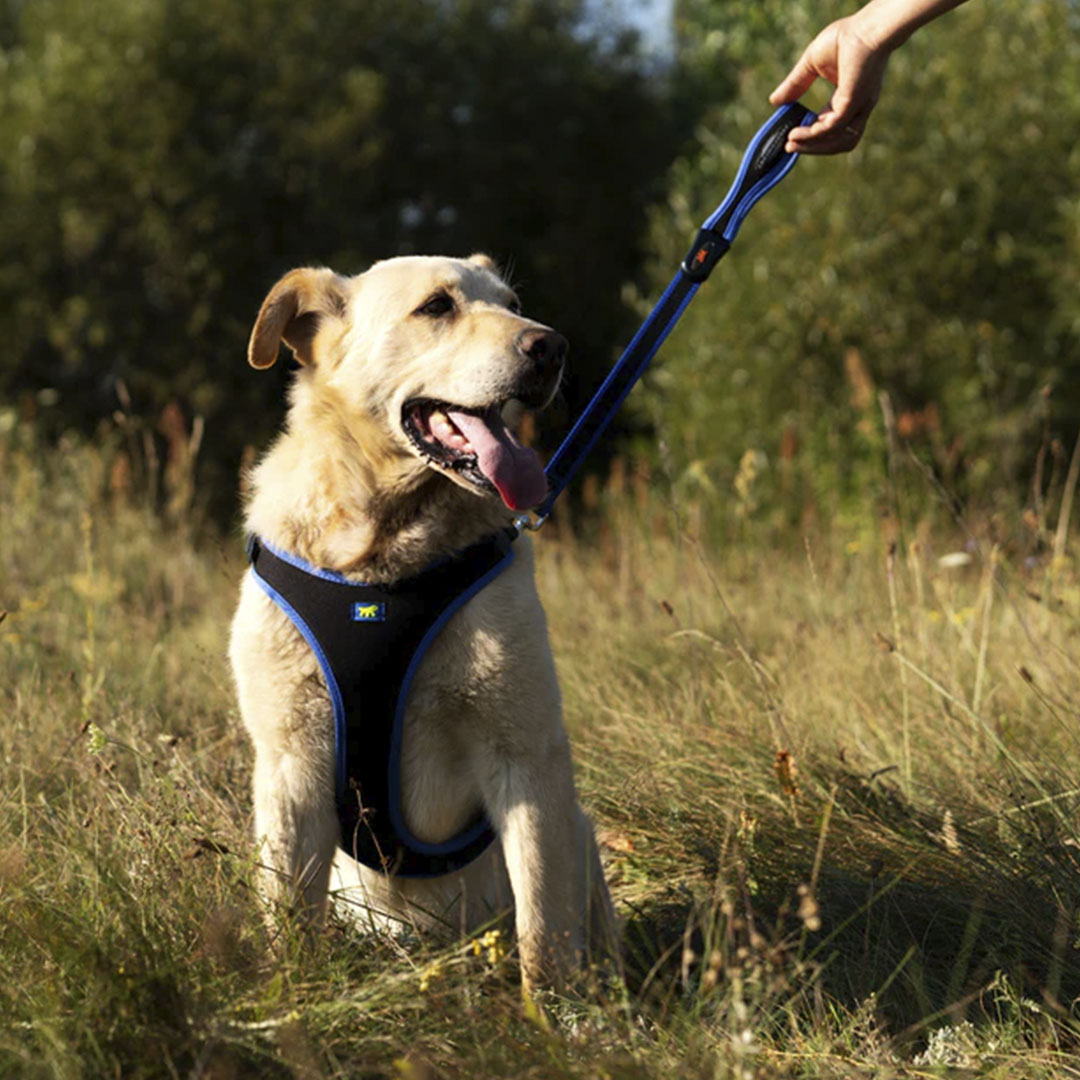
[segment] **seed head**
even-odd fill
[[[782,791],[792,799],[797,798],[801,793],[797,781],[797,769],[794,757],[789,750],[777,750],[774,766]]]

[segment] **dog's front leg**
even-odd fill
[[[261,747],[256,754],[254,781],[255,829],[257,838],[261,841],[264,884],[270,898],[296,910],[313,926],[322,921],[326,908],[330,870],[338,833],[338,825],[331,795],[333,788],[332,775],[303,754],[270,751]]]
[[[231,637],[230,654],[242,717],[255,749],[254,789],[255,837],[259,846],[263,890],[269,900],[299,909],[314,923],[324,914],[330,870],[338,829],[334,805],[334,742],[332,710],[326,690],[316,674],[316,663],[296,632],[248,575],[245,579]]]
[[[585,872],[590,828],[577,803],[566,736],[560,733],[541,753],[524,754],[500,761],[489,799],[489,813],[499,835],[513,894],[523,987],[527,993],[544,986],[562,986],[583,953],[587,902]]]

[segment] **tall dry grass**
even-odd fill
[[[241,559],[238,540],[187,527],[191,513],[147,506],[145,483],[117,483],[117,460],[151,471],[130,440],[43,448],[29,426],[0,413],[0,710],[0,1074],[24,1076],[713,1077],[923,1075],[952,1066],[998,1077],[1076,1075],[1078,956],[1077,616],[1080,600],[1071,550],[1026,562],[973,529],[862,524],[842,534],[818,529],[778,549],[747,520],[738,543],[710,548],[694,510],[670,504],[641,474],[625,468],[595,493],[597,512],[538,539],[538,562],[584,799],[596,820],[625,930],[628,986],[597,985],[589,998],[521,1002],[507,951],[494,939],[442,949],[423,941],[357,940],[339,926],[310,941],[287,924],[268,937],[253,891],[247,786],[250,766],[222,654]]]

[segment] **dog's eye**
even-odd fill
[[[509,302],[507,306],[510,311],[516,315],[520,315],[522,311],[522,307],[520,302],[516,297]]]
[[[438,318],[453,313],[455,306],[453,299],[446,292],[440,292],[429,299],[416,310],[415,314]]]

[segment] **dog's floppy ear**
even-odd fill
[[[248,358],[250,365],[260,370],[272,366],[277,358],[282,340],[291,348],[300,364],[310,364],[312,360],[312,345],[321,320],[329,316],[344,315],[345,302],[341,279],[331,270],[324,268],[299,268],[289,272],[275,285],[262,304],[249,342]]]

